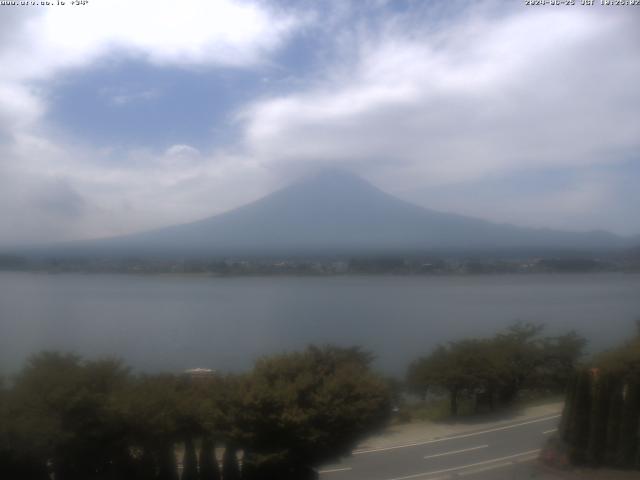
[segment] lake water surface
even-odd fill
[[[464,276],[391,276],[210,278],[206,277],[8,273],[0,273],[0,373],[14,372],[29,354],[45,349],[71,350],[90,357],[117,356],[136,369],[151,371],[201,367],[237,371],[248,368],[259,355],[304,347],[308,343],[358,344],[377,354],[377,366],[386,372],[401,374],[412,359],[429,351],[436,343],[472,336],[490,335],[517,320],[547,323],[550,334],[575,329],[590,340],[592,349],[609,347],[629,337],[634,330],[633,320],[640,317],[640,274],[593,274],[589,275],[553,274]]]

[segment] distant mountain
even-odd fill
[[[66,251],[83,254],[155,254],[204,255],[247,255],[349,253],[422,252],[441,250],[456,251],[545,250],[549,249],[590,251],[616,248],[626,245],[625,239],[603,231],[580,233],[527,228],[495,223],[459,215],[434,211],[405,202],[384,192],[351,173],[330,171],[307,178],[252,203],[228,212],[198,221],[127,236],[69,244]]]

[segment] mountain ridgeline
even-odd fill
[[[498,252],[603,251],[627,246],[629,241],[604,231],[582,233],[525,228],[507,224],[500,224],[455,214],[438,212],[408,203],[388,194],[350,173],[331,171],[309,177],[237,209],[192,223],[182,224],[131,235],[97,240],[70,243],[53,250],[81,255],[166,255],[197,256],[374,254],[438,252]]]

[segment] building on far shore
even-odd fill
[[[193,368],[191,369],[187,369],[182,373],[192,379],[203,379],[214,378],[218,373],[214,370],[206,368]]]

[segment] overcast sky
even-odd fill
[[[0,6],[0,245],[108,236],[198,219],[247,203],[299,177],[327,166],[340,166],[360,174],[384,190],[423,206],[524,225],[580,230],[604,229],[623,234],[640,234],[640,7],[525,6],[523,1],[373,1],[91,0],[84,6]]]

